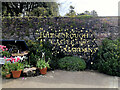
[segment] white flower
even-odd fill
[[[90,63],[93,64],[93,62]]]
[[[42,59],[44,57],[45,53],[46,52],[42,52]]]

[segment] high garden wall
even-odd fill
[[[67,55],[78,55],[82,57],[86,58],[86,60],[90,60],[92,55],[94,55],[96,52],[98,48],[97,47],[100,43],[103,38],[109,37],[113,39],[119,36],[117,22],[115,22],[117,17],[106,17],[102,18],[98,17],[97,18],[89,17],[77,17],[73,18],[63,17],[45,18],[31,17],[22,17],[24,18],[18,17],[20,18],[12,17],[13,18],[8,17],[7,18],[3,18],[2,27],[3,39],[7,39],[24,40],[31,40],[36,41],[34,40],[43,41],[50,41],[54,46],[52,50],[54,51],[55,47],[59,49]],[[60,52],[56,52],[54,53],[58,53]]]

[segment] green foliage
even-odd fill
[[[23,61],[25,62],[22,62],[24,68],[30,68],[31,66],[27,61]]]
[[[94,17],[91,15],[79,15],[75,17],[78,17],[76,18],[83,19],[89,19]]]
[[[32,54],[36,55],[39,55],[40,51],[42,48],[42,44],[39,44],[39,42],[31,41],[33,40],[29,40],[26,42],[28,47],[29,47],[30,54],[34,53]]]
[[[58,63],[59,59],[63,58],[64,56],[65,58],[65,55],[62,51],[61,53],[58,49],[59,53],[55,52],[54,54],[53,52],[52,59],[50,61],[50,65],[51,69],[58,69],[59,68]],[[56,49],[56,51],[57,51],[57,50]]]
[[[52,50],[53,46],[51,45],[49,41],[42,42],[38,43],[40,42],[35,42],[30,40],[28,41],[27,42],[27,43],[30,53],[29,52],[30,58],[29,56],[30,62],[30,64],[34,66],[36,66],[37,62],[39,59],[40,58],[42,57],[42,52],[45,52],[45,61],[51,60],[49,62],[51,68],[53,69],[57,68],[58,64],[57,66],[57,60],[58,60],[63,57],[64,57],[64,54],[59,51],[60,53],[59,54],[57,53],[59,49],[53,50],[55,51]]]
[[[31,65],[35,66],[38,60],[39,57],[40,59],[40,56],[36,55],[34,55],[33,52],[30,56],[30,65]]]
[[[44,59],[39,58],[38,62],[37,60],[37,65],[36,66],[41,69],[45,68],[47,68],[45,67],[50,68],[49,64],[49,60],[47,63]]]
[[[49,12],[43,7],[36,7],[38,8],[34,8],[32,12],[31,11],[29,15],[32,16],[38,16],[39,17],[40,16],[45,17],[43,16],[48,16],[49,14]]]
[[[11,68],[11,71],[16,71],[23,70],[24,69],[24,65],[20,62],[14,62],[16,63],[12,63],[10,64]]]
[[[29,52],[30,56],[30,63],[35,66],[38,60],[38,58],[42,57],[42,52],[45,52],[45,60],[49,60],[47,59],[52,58],[52,50],[51,52],[52,48],[52,47],[49,42],[39,42],[41,43],[37,42],[36,42],[29,40],[27,43],[27,44],[29,48],[30,54]]]
[[[66,16],[75,17],[76,15],[76,13],[73,6],[68,7],[70,8],[69,13],[66,13],[65,17]]]
[[[120,68],[120,41],[118,40],[112,40],[107,39],[103,40],[103,41],[101,46],[99,46],[99,50],[95,59],[93,66],[94,69],[96,69],[101,72],[111,75],[115,75],[120,76],[120,70],[119,72]]]
[[[2,55],[6,57],[10,57],[11,55],[12,54],[7,51],[3,51],[2,54]]]
[[[1,67],[2,71],[2,76],[4,77],[8,74],[10,74],[11,68],[11,63],[9,62],[10,63],[6,63]]]
[[[58,63],[59,68],[62,69],[75,71],[84,70],[86,68],[86,64],[84,60],[76,56],[71,57],[69,56],[67,57],[65,57],[59,60]]]
[[[38,12],[40,14],[46,15],[46,13],[47,11],[47,15],[52,16],[57,16],[59,11],[58,4],[55,2],[2,2],[2,15],[5,16],[9,16],[7,17],[13,16],[11,17],[15,16],[19,16],[24,15],[25,17],[25,14],[23,13],[27,12],[27,16],[31,15],[36,16],[38,16]],[[46,11],[46,12],[43,13],[43,11]],[[19,9],[18,7],[19,5]]]
[[[52,56],[52,50],[53,46],[52,45],[49,41],[44,41],[46,42],[42,42],[43,48],[42,47],[42,52],[45,52],[45,60],[49,60],[49,57],[51,60]]]

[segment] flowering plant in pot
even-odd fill
[[[47,73],[47,68],[50,68],[49,64],[49,60],[47,63],[44,59],[40,59],[37,61],[37,65],[36,65],[39,69],[41,74],[43,75]]]
[[[3,77],[10,78],[11,76],[11,71],[10,73],[11,67],[11,63],[6,63],[2,66],[1,70],[2,68],[2,75]]]
[[[5,70],[3,71],[2,72],[2,76],[8,78],[12,77],[11,76],[11,73],[9,71]]]
[[[18,62],[20,62],[21,59],[18,57],[12,58],[14,57],[7,58],[4,56],[5,61],[13,63]]]
[[[9,51],[8,52],[8,48],[5,47],[7,46],[1,45],[0,46],[0,53],[2,57],[7,56],[5,57],[10,57],[11,55]]]
[[[23,64],[19,62],[14,62],[16,63],[11,63],[11,71],[14,79],[15,78],[19,78],[21,74],[21,72],[24,68]]]

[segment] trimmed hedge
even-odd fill
[[[84,70],[86,68],[86,64],[84,60],[76,56],[72,56],[74,57],[66,56],[68,57],[61,58],[58,62],[58,64],[59,68],[63,70],[74,71]]]
[[[107,39],[103,40],[101,47],[100,45],[99,47],[97,55],[93,65],[94,69],[96,69],[100,72],[110,75],[120,76],[120,40],[112,40]]]

